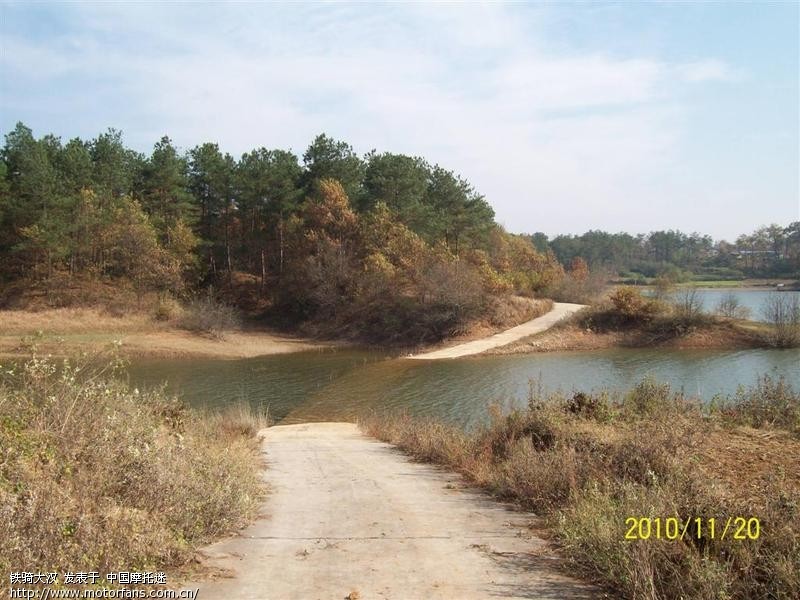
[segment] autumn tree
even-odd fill
[[[119,277],[124,277],[131,281],[139,297],[147,290],[179,291],[183,283],[183,266],[177,256],[169,253],[159,243],[156,229],[138,202],[128,197],[122,197],[116,204],[113,216],[113,224],[109,230],[107,254],[107,267],[110,273]]]
[[[310,311],[325,315],[332,315],[336,308],[353,297],[359,245],[358,230],[359,218],[350,206],[349,200],[343,187],[337,180],[323,179],[317,182],[313,195],[306,200],[300,209],[297,219],[292,222],[291,234],[293,239],[289,273],[281,288],[285,300],[297,303],[299,309],[306,313]]]
[[[585,260],[581,256],[577,256],[572,259],[570,266],[569,273],[572,279],[579,282],[585,281],[589,275],[589,269]]]

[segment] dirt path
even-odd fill
[[[554,303],[552,310],[546,314],[517,326],[483,339],[472,341],[454,346],[408,357],[412,359],[428,360],[456,358],[481,353],[491,349],[507,345],[525,337],[541,332],[551,327],[560,320],[569,316],[584,307],[584,305],[567,303]]]
[[[199,597],[209,600],[236,599],[391,599],[580,598],[598,597],[593,589],[554,570],[557,559],[544,541],[532,535],[529,526],[537,521],[532,514],[513,512],[482,494],[462,489],[459,476],[413,462],[388,445],[362,435],[354,424],[312,423],[266,429],[263,445],[268,465],[264,475],[271,492],[263,507],[264,516],[237,537],[209,546],[204,552],[207,566],[227,572],[227,577],[185,587],[200,587]]]

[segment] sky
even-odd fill
[[[127,145],[146,154],[165,133],[183,150],[211,140],[235,156],[257,147],[292,149],[300,157],[313,138],[322,132],[350,143],[360,155],[373,149],[420,156],[463,175],[495,208],[497,221],[513,232],[580,233],[590,229],[637,232],[674,228],[731,239],[762,224],[800,221],[799,3],[628,2],[624,3],[447,4],[83,3],[24,3],[0,3],[0,129],[6,134],[20,120],[40,135],[91,138],[110,127],[122,130]]]

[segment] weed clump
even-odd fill
[[[774,377],[767,374],[758,378],[757,383],[750,387],[740,386],[732,398],[716,397],[711,406],[712,410],[734,424],[745,424],[756,428],[771,427],[779,427],[800,435],[800,393],[796,392],[783,377]]]
[[[223,338],[226,332],[237,329],[241,326],[241,320],[238,312],[234,307],[217,302],[212,296],[193,300],[189,303],[178,321],[179,326],[190,331],[209,335],[216,338]]]
[[[240,526],[253,517],[262,494],[256,430],[265,424],[263,418],[243,410],[235,415],[205,415],[194,412],[161,390],[145,391],[130,388],[114,378],[114,366],[95,367],[88,363],[59,363],[36,356],[21,366],[0,368],[0,520],[3,524],[3,543],[0,547],[0,573],[25,565],[43,571],[114,571],[134,568],[140,570],[178,565],[190,558],[194,547]]]

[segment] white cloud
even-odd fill
[[[421,155],[463,174],[491,201],[500,219],[512,230],[573,230],[590,226],[614,228],[620,215],[658,209],[668,196],[652,185],[675,165],[686,110],[678,101],[680,85],[727,79],[732,73],[726,63],[711,59],[676,65],[645,57],[618,58],[596,53],[548,53],[545,34],[537,30],[534,13],[524,28],[514,8],[495,5],[454,7],[317,5],[270,7],[246,4],[226,7],[107,5],[77,6],[76,21],[84,23],[81,31],[40,44],[4,34],[3,62],[28,77],[30,90],[43,80],[71,76],[84,93],[64,89],[61,110],[64,133],[78,114],[97,131],[110,124],[125,129],[129,141],[144,150],[164,132],[185,148],[211,139],[235,154],[262,145],[293,148],[299,155],[315,134],[323,131],[344,138],[363,153],[373,148]]]
[[[730,66],[720,60],[712,59],[708,59],[685,64],[678,67],[678,72],[686,81],[695,83],[699,82],[718,81],[729,81],[734,80],[735,75]]]

